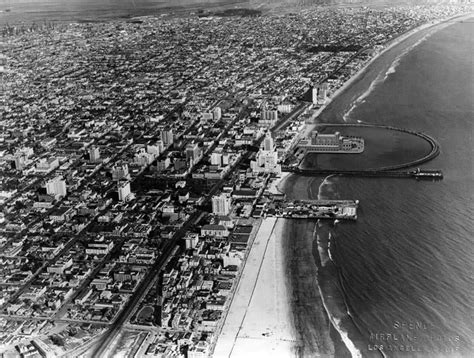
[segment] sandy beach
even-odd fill
[[[305,343],[298,355],[305,357],[324,356],[328,346],[333,345],[330,356],[338,357],[362,357],[354,344],[361,340],[345,308],[344,298],[334,277],[338,275],[336,268],[327,258],[328,240],[328,226],[318,228],[318,236],[315,235],[315,225],[287,220],[284,234],[293,239],[291,245],[285,249],[290,291],[296,294],[292,301],[292,310],[296,329],[300,341]],[[391,41],[335,92],[327,103],[314,115],[319,117],[318,122],[341,122],[343,118],[342,114],[356,101],[370,92],[374,83],[378,81],[381,75],[385,77],[394,70],[393,66],[405,54],[431,34],[448,25],[454,20],[459,21],[473,15],[458,16],[433,23],[429,23],[416,28]],[[325,179],[321,177],[308,178],[292,175],[286,178],[282,190],[288,198],[317,199],[319,194],[317,189]],[[327,337],[328,333],[333,341],[326,344],[320,337]],[[315,126],[306,127],[306,133],[310,132]],[[322,314],[319,320],[313,318]],[[328,320],[332,321],[329,325],[325,325]]]
[[[259,357],[263,356],[286,357],[359,357],[360,353],[352,343],[358,339],[351,332],[347,333],[343,328],[351,323],[346,311],[338,309],[344,305],[337,281],[330,280],[335,274],[335,269],[327,258],[327,233],[322,233],[321,238],[315,236],[317,222],[277,219],[272,218],[264,220],[253,245],[235,296],[214,353],[214,357]],[[348,106],[360,93],[367,90],[380,73],[380,68],[372,69],[384,54],[384,66],[390,65],[402,51],[414,47],[428,35],[448,24],[451,19],[425,24],[406,33],[391,41],[333,94],[328,102],[317,111],[316,115],[334,116],[332,107],[342,96],[343,102],[335,107]],[[321,178],[298,177],[284,173],[268,187],[270,192],[284,192],[289,199],[318,198],[318,192],[313,192],[325,179]],[[313,126],[307,126],[306,131],[311,130]],[[348,90],[356,84],[358,88]]]
[[[453,20],[459,21],[463,19],[466,19],[472,16],[472,14],[468,15],[459,15],[446,19],[426,23],[408,31],[386,43],[383,47],[352,76],[339,87],[328,99],[324,105],[323,105],[312,115],[311,120],[315,120],[323,114],[340,95],[351,87],[355,83],[361,80],[364,76],[369,67],[383,55],[403,42],[412,36],[425,30],[433,28],[433,32],[439,30],[443,25],[446,26]],[[316,126],[316,124],[311,125],[306,125],[303,137],[309,135]],[[343,121],[346,121],[345,117]]]
[[[268,218],[263,220],[256,237],[254,241],[228,314],[217,342],[214,352],[214,357],[266,357],[270,356],[283,358],[296,356],[297,334],[293,326],[287,323],[293,320],[290,308],[289,294],[287,289],[282,240],[285,236],[281,234],[282,226],[282,221],[275,218]]]

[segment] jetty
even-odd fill
[[[272,209],[274,216],[283,218],[304,219],[324,219],[357,220],[357,209],[359,204],[359,200],[296,200],[294,201],[288,201],[274,202]],[[266,211],[267,214],[270,211]]]

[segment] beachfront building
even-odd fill
[[[277,174],[281,173],[281,166],[278,162],[278,153],[274,147],[273,139],[270,132],[267,132],[266,136],[263,142],[262,147],[257,154],[255,161],[251,161],[251,168],[254,173],[273,173]]]
[[[323,105],[325,104],[327,100],[327,96],[328,88],[329,88],[328,83],[323,83],[318,85],[317,96],[317,104],[319,105]]]
[[[332,153],[330,152],[345,153],[362,153],[364,149],[364,141],[362,138],[354,137],[344,137],[338,132],[330,134],[322,134],[317,131],[312,131],[310,138],[301,139],[298,144],[298,148],[309,152]]]
[[[221,194],[216,196],[212,196],[212,212],[217,215],[221,215],[224,216],[229,214],[231,210],[231,197],[227,195],[224,193]]]

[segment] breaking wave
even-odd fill
[[[367,90],[364,92],[351,103],[349,109],[344,113],[343,118],[344,122],[349,122],[351,113],[360,105],[364,103],[366,98],[368,97],[377,86],[387,80],[389,76],[395,73],[402,59],[411,51],[425,41],[430,37],[436,32],[450,24],[444,24],[432,29],[419,39],[411,45],[406,47],[391,63],[389,67],[385,72],[381,71],[371,83]]]

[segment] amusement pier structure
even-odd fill
[[[364,127],[379,128],[392,131],[397,131],[417,136],[429,143],[431,149],[429,153],[422,157],[409,162],[400,164],[371,169],[350,170],[338,169],[301,168],[301,163],[307,153],[328,153],[339,154],[343,153],[354,154],[361,154],[364,150],[364,138],[341,135],[338,131],[332,134],[321,134],[317,131],[312,131],[310,138],[301,138],[292,150],[292,152],[296,160],[293,164],[282,165],[282,171],[297,173],[301,175],[341,175],[348,176],[371,177],[413,178],[418,179],[439,180],[443,179],[443,174],[441,170],[415,169],[409,169],[425,163],[433,159],[439,155],[440,151],[439,145],[435,139],[426,134],[389,126],[385,126],[357,123],[359,124],[321,124],[321,126],[328,127]]]

